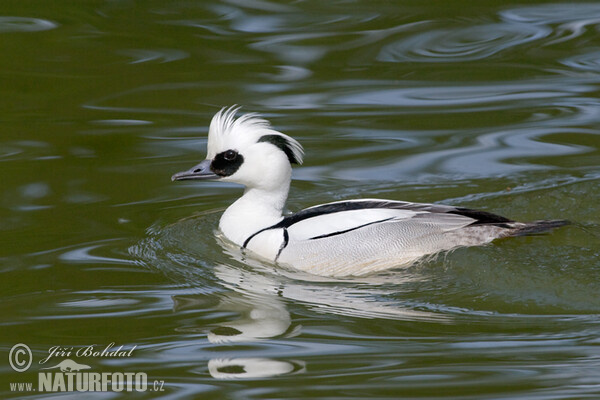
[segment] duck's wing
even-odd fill
[[[428,225],[432,231],[448,231],[474,225],[488,224],[498,226],[514,222],[506,218],[490,213],[452,206],[373,199],[363,199],[330,203],[308,208],[283,219],[276,227],[286,229],[290,239],[299,240],[316,239],[339,235],[380,223],[395,222],[402,222]]]
[[[279,263],[320,275],[335,276],[361,275],[381,270],[410,264],[424,256],[461,246],[480,245],[499,237],[505,236],[513,222],[503,217],[484,212],[450,206],[369,199],[365,200],[336,202],[306,209],[284,219],[278,224],[283,240],[274,259]]]
[[[343,253],[355,260],[372,253],[373,257],[382,255],[381,249],[396,249],[394,253],[405,254],[411,258],[424,254],[451,248],[464,243],[479,244],[486,242],[498,236],[497,230],[506,228],[512,221],[500,216],[484,212],[450,206],[374,199],[363,199],[335,202],[308,208],[286,217],[276,224],[261,230],[248,237],[242,247],[275,261],[287,261],[295,266],[302,260],[312,264],[318,259],[325,263],[331,263],[327,256],[335,254],[341,263],[347,263],[338,256]],[[467,234],[465,240],[445,239],[448,234],[473,225],[495,230],[491,236],[486,233],[483,238],[471,238]]]

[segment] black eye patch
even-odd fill
[[[234,150],[227,150],[216,155],[212,161],[210,167],[211,171],[217,175],[224,177],[230,176],[234,174],[239,168],[242,164],[244,160],[243,156]]]

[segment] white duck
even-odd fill
[[[237,106],[220,110],[212,119],[208,135],[207,158],[189,170],[172,175],[172,180],[217,180],[245,185],[244,195],[226,209],[220,220],[219,228],[227,239],[265,259],[315,274],[327,276],[362,275],[391,268],[409,265],[424,256],[463,246],[483,245],[497,238],[541,232],[568,223],[561,220],[520,223],[491,213],[444,205],[415,203],[377,199],[362,199],[341,201],[314,206],[284,217],[283,212],[291,181],[292,164],[302,164],[303,147],[294,139],[273,129],[267,121],[254,114],[246,114],[236,118]]]

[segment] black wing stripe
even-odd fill
[[[465,208],[442,205],[387,201],[365,200],[367,201],[350,201],[327,204],[306,209],[285,218],[272,228],[287,228],[296,223],[306,219],[322,215],[345,211],[368,209],[392,209],[416,211],[436,213],[450,213],[464,216],[475,220],[474,224],[488,224],[509,223],[514,221],[509,219],[492,213]]]
[[[504,217],[488,212],[458,207],[450,211],[447,213],[455,214],[471,218],[476,220],[471,225],[491,224],[498,225],[502,225],[508,223],[514,222],[514,221]]]
[[[394,217],[389,217],[391,218],[388,218],[364,224],[359,226],[344,230],[326,234],[321,235],[310,238],[309,239],[309,240],[320,239],[346,233],[355,230],[371,225],[375,224],[380,223],[394,219]]]
[[[401,209],[429,211],[429,209],[432,205],[419,204],[395,202],[381,201],[348,201],[329,204],[308,208],[286,217],[272,228],[288,228],[294,224],[307,219],[323,215],[346,211],[369,209]]]

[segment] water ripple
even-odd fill
[[[106,317],[128,317],[144,315],[151,315],[157,311],[171,308],[170,298],[160,291],[147,290],[143,292],[111,289],[107,291],[98,290],[69,293],[56,293],[49,304],[45,304],[46,312],[42,315],[37,315],[31,319],[50,320]]]
[[[546,43],[548,45],[563,42],[577,38],[585,34],[589,27],[600,23],[600,5],[596,3],[571,3],[567,4],[552,4],[506,10],[500,13],[501,18],[506,21],[510,21],[529,24],[539,26],[550,26],[558,24],[558,27],[553,28],[553,36],[556,38]]]
[[[130,49],[120,51],[121,54],[133,58],[133,61],[130,61],[130,64],[136,64],[154,61],[164,63],[175,61],[190,57],[188,53],[184,51],[173,49],[155,49],[151,50],[143,49]]]
[[[494,23],[489,24],[470,26],[452,30],[444,29],[430,31],[414,35],[383,47],[377,58],[380,61],[385,61],[450,62],[454,62],[483,59],[505,50],[546,37],[551,33],[551,29],[541,26],[513,23]]]
[[[136,265],[135,262],[127,259],[96,255],[92,253],[100,248],[104,247],[104,243],[97,244],[95,243],[82,247],[78,247],[64,252],[60,254],[59,259],[65,262],[80,263],[124,265]]]
[[[507,107],[514,108],[516,102],[564,97],[577,93],[591,92],[595,89],[591,85],[575,82],[567,86],[562,83],[549,80],[545,82],[494,83],[472,86],[406,87],[396,88],[364,89],[358,93],[345,94],[335,97],[332,101],[336,104],[349,105],[358,104],[365,105],[371,104],[410,107],[446,107],[461,108],[463,113],[465,105],[476,105],[480,107],[491,104],[504,103]],[[444,112],[448,112],[446,108]]]
[[[554,133],[561,133],[562,129],[554,128],[537,128],[529,126],[521,129],[502,130],[478,134],[473,144],[464,143],[459,147],[438,150],[406,157],[386,167],[387,171],[385,175],[397,177],[401,174],[413,174],[417,171],[429,171],[446,174],[459,174],[463,176],[496,176],[537,169],[545,169],[549,166],[538,165],[523,162],[522,159],[544,156],[557,156],[587,153],[593,149],[576,145],[555,143],[544,141],[544,137]],[[347,170],[339,172],[347,179],[351,176],[357,177],[375,173],[367,170],[361,171]],[[520,162],[510,163],[511,159],[520,159]],[[377,173],[370,176],[382,176]],[[581,133],[590,133],[586,131]]]
[[[57,158],[56,151],[51,144],[43,141],[25,140],[21,140],[1,143],[0,141],[0,161],[13,161],[19,159],[41,160],[44,159]]]
[[[127,127],[132,126],[137,126],[150,125],[154,122],[146,120],[124,119],[107,119],[105,120],[96,120],[90,122],[98,125],[115,126],[123,126]]]
[[[57,23],[47,20],[35,18],[7,16],[0,16],[0,33],[13,32],[33,32],[44,31],[54,29],[59,26]]]
[[[600,51],[596,51],[579,55],[562,60],[561,63],[572,68],[585,71],[596,72],[596,73],[600,72]]]
[[[597,20],[600,16],[600,4],[596,3],[584,3],[574,2],[572,3],[550,4],[516,8],[499,12],[502,19],[519,23],[538,24],[549,24],[566,23],[578,21],[584,21]]]

